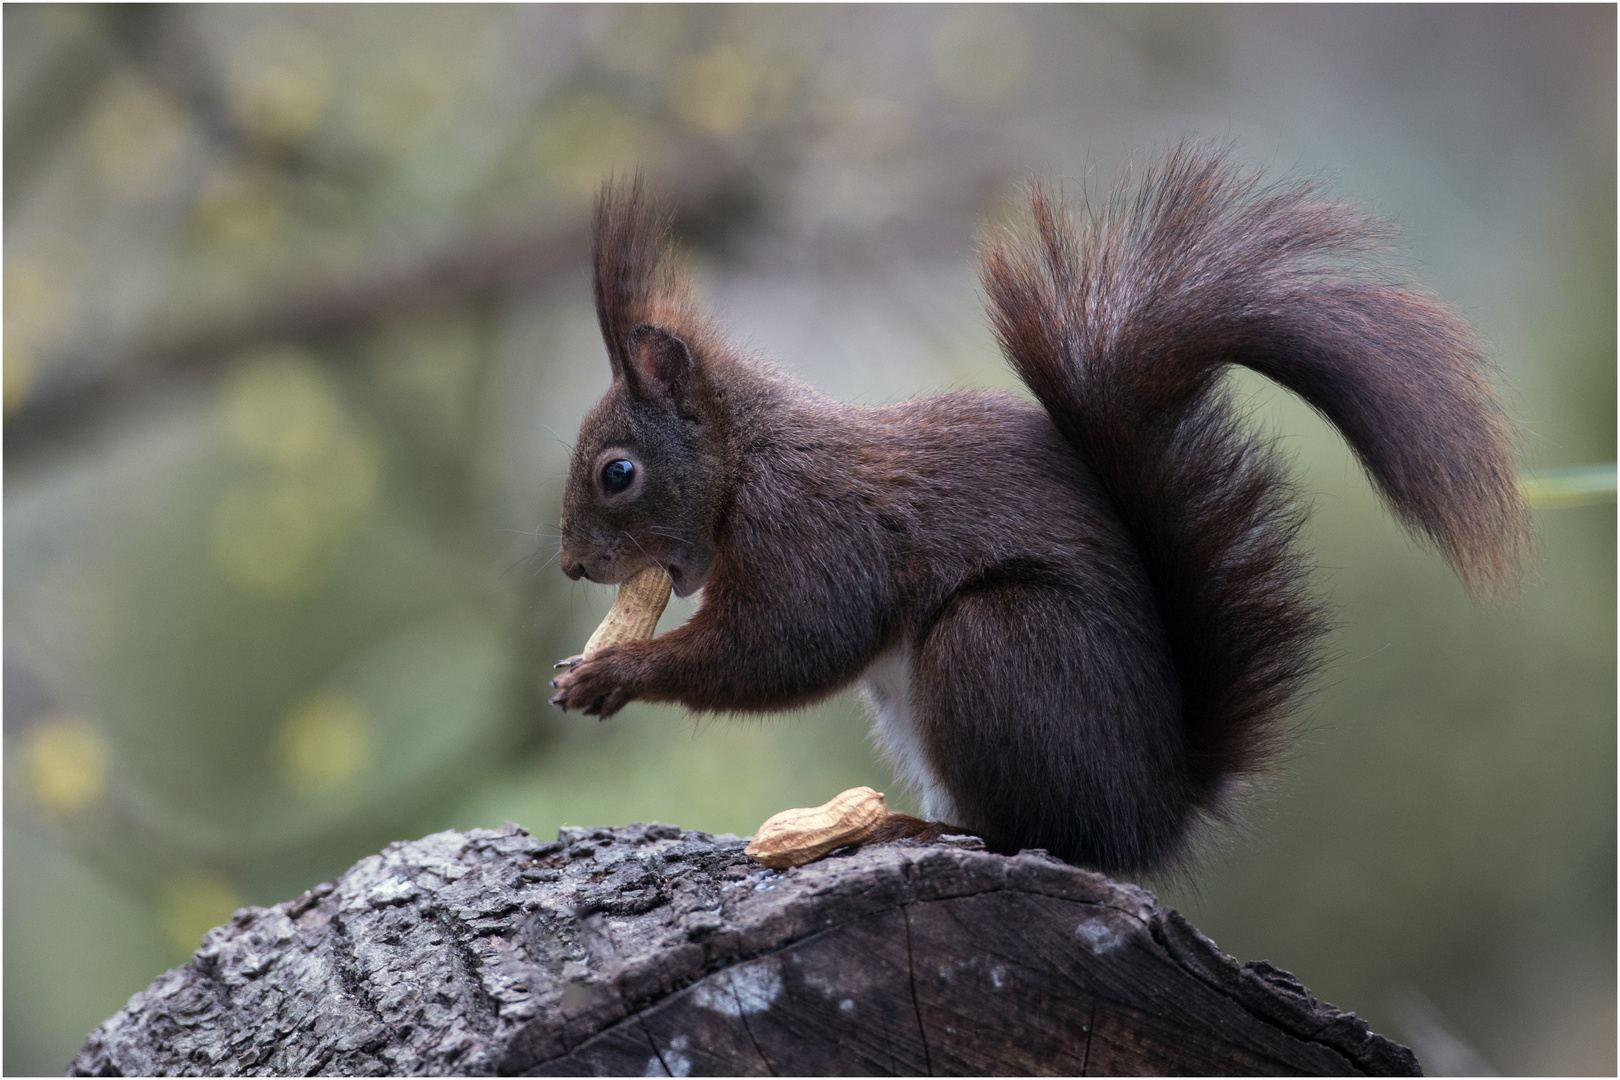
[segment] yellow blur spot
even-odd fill
[[[370,362],[386,393],[400,400],[411,412],[414,425],[421,432],[448,443],[462,439],[469,427],[472,383],[477,370],[480,350],[477,325],[466,313],[458,310],[431,312],[390,322],[372,343]]]
[[[215,507],[210,536],[210,553],[216,566],[227,578],[253,592],[277,596],[295,593],[312,578],[323,532],[322,506],[316,493],[306,484],[273,481],[263,482],[248,481],[228,487]]]
[[[1003,8],[966,5],[949,9],[934,34],[932,48],[935,79],[948,97],[973,111],[988,112],[1013,100],[1026,85],[1031,61],[1029,37],[1015,14]]]
[[[228,88],[231,111],[250,136],[268,143],[293,143],[311,133],[323,119],[333,91],[333,65],[329,52],[312,34],[281,26],[256,31],[239,52],[230,70]]]
[[[318,692],[293,711],[283,724],[278,737],[278,763],[281,779],[306,798],[332,794],[370,767],[375,753],[375,723],[362,700],[346,691],[327,689]]]
[[[206,238],[238,260],[252,266],[264,267],[274,264],[281,254],[281,240],[288,214],[285,193],[273,177],[227,165],[215,171],[203,185],[196,207],[199,223]]]
[[[586,93],[562,103],[545,117],[535,133],[533,156],[541,173],[567,192],[581,198],[593,196],[605,176],[634,165],[647,135],[644,125],[634,116],[604,97]]]
[[[115,78],[93,106],[83,131],[91,159],[102,182],[111,190],[126,196],[150,195],[162,190],[167,175],[178,161],[190,124],[188,113],[167,95],[139,78],[124,76]]]
[[[25,402],[33,383],[33,358],[28,349],[15,345],[8,341],[5,345],[3,367],[3,407],[5,416],[9,416]]]
[[[228,882],[208,873],[191,873],[170,880],[163,885],[158,902],[158,918],[165,935],[180,951],[188,953],[198,948],[202,936],[211,929],[229,921],[233,912],[244,905],[240,895]]]
[[[17,260],[7,260],[4,279],[4,411],[8,416],[25,402],[34,382],[38,355],[56,334],[63,321],[59,294],[41,271]]]
[[[354,91],[343,98],[344,117],[349,128],[370,148],[388,154],[399,154],[407,150],[436,106],[452,92],[456,65],[446,64],[422,50],[401,50],[391,61],[379,64],[362,74]]]
[[[33,796],[40,806],[50,812],[69,813],[83,809],[98,800],[106,788],[109,753],[105,738],[88,720],[73,714],[46,718],[27,731],[23,751],[26,772]]]
[[[225,432],[234,446],[247,455],[286,470],[312,466],[329,449],[343,424],[342,409],[326,376],[304,351],[292,348],[276,348],[247,357],[230,375],[225,385],[223,399]]]
[[[250,592],[275,597],[294,595],[316,584],[343,540],[373,507],[379,482],[380,456],[372,440],[355,427],[327,375],[302,351],[285,347],[257,354],[240,363],[225,381],[221,416],[227,442],[250,465],[250,474],[228,485],[216,504],[210,525],[209,550],[212,564],[228,580]]]
[[[741,131],[755,115],[765,82],[762,69],[749,55],[736,45],[720,44],[684,62],[677,71],[671,105],[678,118],[705,134],[722,136]]]

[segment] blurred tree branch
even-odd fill
[[[313,343],[361,331],[389,319],[436,304],[484,299],[518,288],[537,288],[560,272],[576,267],[583,275],[590,237],[581,213],[515,237],[511,233],[475,235],[403,267],[385,269],[344,282],[295,286],[243,312],[157,329],[104,357],[69,351],[50,357],[41,366],[43,376],[5,423],[4,453],[19,460],[98,425],[121,401],[188,372],[204,370],[224,362],[255,342]],[[758,178],[739,174],[733,166],[695,152],[660,172],[666,177],[659,195],[678,209],[677,231],[724,232],[718,221],[749,210]]]
[[[244,313],[217,320],[203,320],[136,341],[120,353],[91,365],[83,357],[58,356],[45,366],[49,374],[4,425],[6,455],[24,457],[50,442],[67,438],[98,422],[119,399],[173,376],[217,364],[257,341],[311,342],[350,333],[399,314],[444,301],[483,297],[512,287],[538,284],[565,267],[580,265],[588,244],[583,226],[568,225],[512,240],[479,238],[400,270],[389,270],[333,287],[306,288],[271,300]]]
[[[84,114],[98,90],[117,67],[127,50],[147,37],[156,21],[154,6],[133,4],[86,7],[94,16],[85,30],[73,34],[53,51],[32,83],[8,94],[5,111],[4,152],[6,167],[3,207],[8,214],[15,212],[17,199],[28,190],[38,170],[51,158],[46,148],[76,131]]]

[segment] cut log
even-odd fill
[[[783,871],[765,869],[743,855],[744,840],[653,824],[614,829],[564,829],[558,842],[544,842],[517,828],[440,833],[368,856],[337,880],[271,908],[246,908],[205,937],[192,962],[162,976],[92,1034],[69,1070],[74,1075],[250,1074],[689,1075],[716,1074],[1419,1074],[1415,1057],[1353,1016],[1317,1000],[1288,974],[1264,963],[1239,964],[1145,891],[1028,851],[1012,857],[988,853],[971,837],[876,845]]]

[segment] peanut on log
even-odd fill
[[[761,825],[744,853],[767,867],[781,869],[811,862],[842,846],[861,842],[874,833],[888,815],[884,794],[863,786],[844,791],[820,807],[786,810],[773,816]]]
[[[660,566],[654,565],[640,572],[620,585],[614,604],[587,642],[581,654],[585,659],[612,645],[651,638],[670,597],[672,584],[669,574]]]

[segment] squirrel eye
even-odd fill
[[[633,481],[635,473],[635,465],[629,460],[619,459],[610,462],[603,467],[601,475],[602,486],[605,492],[610,495],[619,493],[627,489]]]

